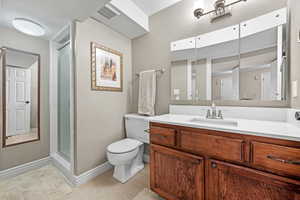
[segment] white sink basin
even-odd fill
[[[195,118],[191,120],[190,121],[194,123],[209,124],[221,125],[230,126],[238,126],[238,122],[233,120],[217,119],[213,119],[199,118]]]

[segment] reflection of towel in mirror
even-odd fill
[[[138,110],[138,113],[144,115],[148,115],[152,116],[155,115],[155,108],[156,88],[156,74],[155,70],[152,70],[148,71],[144,71],[140,73],[139,88]]]

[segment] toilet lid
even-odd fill
[[[127,138],[127,139],[122,140],[111,144],[107,147],[107,150],[111,153],[119,154],[124,153],[130,152],[134,150],[138,147],[143,144],[143,143],[137,140]]]

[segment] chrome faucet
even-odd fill
[[[207,110],[206,118],[209,119],[223,119],[222,111],[221,110],[217,110],[215,103],[213,101],[211,108]]]

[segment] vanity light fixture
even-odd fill
[[[14,27],[14,28],[23,33],[33,36],[43,36],[45,34],[45,30],[43,26],[31,20],[23,18],[15,18],[12,23]]]
[[[225,16],[231,16],[231,13],[227,11],[227,7],[228,8],[231,6],[241,2],[245,2],[248,0],[238,0],[228,4],[226,4],[226,0],[216,0],[216,2],[214,4],[214,10],[209,11],[205,12],[204,7],[204,0],[196,0],[196,2],[194,4],[194,16],[198,19],[199,19],[203,16],[210,14],[213,14],[212,22],[215,20]]]

